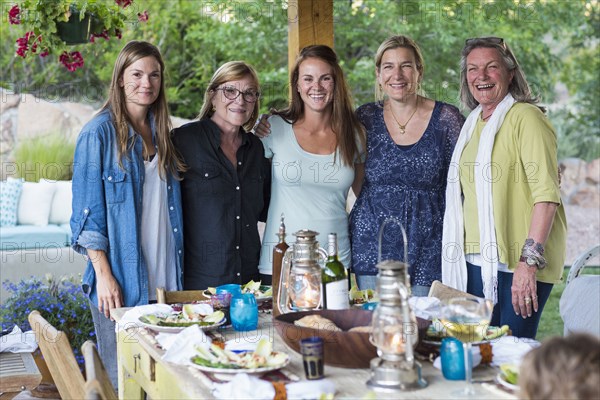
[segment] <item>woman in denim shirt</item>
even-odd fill
[[[89,256],[88,265],[83,277],[83,290],[89,295],[100,355],[116,388],[117,380],[115,324],[110,318],[110,309],[146,304],[155,298],[156,287],[161,286],[169,290],[182,289],[182,268],[183,246],[180,189],[178,173],[184,169],[169,137],[170,123],[164,85],[164,64],[159,50],[151,43],[134,41],[128,43],[119,54],[114,67],[109,97],[101,111],[83,127],[78,139],[75,152],[73,181],[72,246],[78,252]]]

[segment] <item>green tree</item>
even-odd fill
[[[598,0],[423,0],[334,0],[335,45],[354,95],[356,106],[373,100],[374,78],[374,55],[380,42],[392,34],[405,34],[415,39],[422,49],[426,64],[423,86],[427,94],[435,99],[458,105],[459,66],[460,52],[466,38],[481,36],[502,36],[514,51],[536,93],[540,94],[544,104],[551,105],[557,100],[555,88],[560,81],[567,89],[569,101],[561,107],[552,106],[549,115],[557,129],[562,157],[575,156],[588,159],[599,157],[599,88],[598,84],[600,29]],[[244,60],[257,67],[263,88],[262,111],[286,105],[287,95],[287,0],[168,0],[142,0],[135,0],[130,8],[131,18],[122,40],[112,39],[101,46],[78,46],[86,61],[86,68],[70,73],[52,60],[39,59],[32,63],[14,57],[14,41],[23,33],[9,27],[6,17],[1,22],[0,86],[16,92],[28,92],[51,98],[65,98],[98,103],[105,98],[114,59],[126,41],[134,39],[151,41],[162,49],[167,66],[168,93],[172,114],[193,119],[201,107],[205,87],[215,69],[228,60]],[[138,24],[137,13],[147,9],[150,17],[147,24]],[[3,17],[10,6],[5,4]]]

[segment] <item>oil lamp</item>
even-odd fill
[[[282,263],[280,284],[275,303],[281,313],[287,313],[295,311],[303,311],[316,309],[321,306],[321,267],[318,259],[326,260],[327,254],[324,249],[320,248],[316,237],[319,232],[304,229],[294,233],[296,240],[285,252]]]
[[[408,263],[392,260],[378,261],[377,290],[381,299],[373,315],[371,340],[377,348],[378,357],[370,361],[371,377],[366,385],[374,390],[391,391],[413,390],[426,387],[428,383],[421,377],[421,365],[415,360],[413,347],[418,343],[418,328],[416,318],[409,305],[408,300],[410,296],[410,281],[408,275]],[[390,218],[383,223],[379,233],[379,258],[381,258],[381,242],[383,229]],[[392,219],[401,226],[405,245],[405,261],[407,256],[406,237],[404,229],[398,220]]]

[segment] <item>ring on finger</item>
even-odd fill
[[[525,304],[530,304],[532,299],[529,297],[525,297],[524,300]]]

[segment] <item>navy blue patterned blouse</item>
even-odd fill
[[[408,244],[408,261],[410,265],[411,284],[430,286],[433,280],[441,280],[441,263],[442,229],[445,201],[446,180],[452,153],[465,118],[455,106],[436,101],[430,121],[421,139],[412,146],[403,148],[393,141],[384,123],[382,102],[365,104],[356,111],[367,132],[367,157],[365,167],[365,179],[359,196],[350,215],[350,225],[352,245],[352,270],[358,275],[377,275],[378,234],[381,225],[389,215],[399,219],[406,229]],[[382,259],[404,260],[404,247],[400,227],[391,222],[386,225],[382,242]]]

